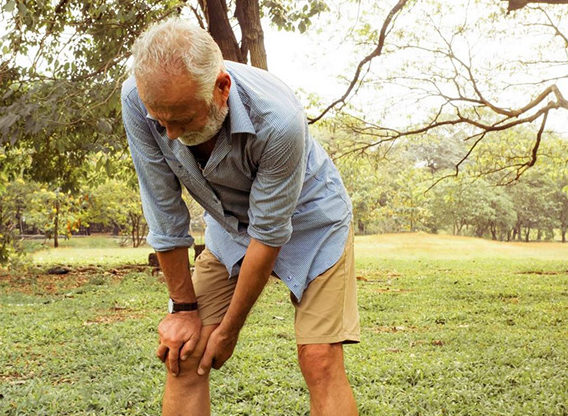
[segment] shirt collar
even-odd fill
[[[242,133],[256,134],[256,131],[252,123],[244,105],[240,97],[236,80],[230,70],[227,70],[231,78],[231,83],[228,101],[230,120],[230,130],[231,134]]]

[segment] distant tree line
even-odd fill
[[[523,129],[509,131],[485,141],[477,158],[466,163],[457,175],[455,167],[465,145],[454,131],[447,130],[444,137],[423,135],[395,145],[379,148],[373,154],[345,153],[342,143],[363,140],[348,136],[354,132],[328,125],[313,132],[333,156],[352,199],[356,232],[360,234],[412,232],[448,233],[509,241],[534,241],[560,239],[565,242],[568,229],[568,168],[564,159],[568,149],[568,140],[552,135],[542,145],[543,154],[535,165],[518,179],[511,180],[510,170],[530,157],[533,132]],[[124,154],[102,168],[98,165],[103,156],[95,154],[85,160],[75,173],[77,180],[72,188],[66,189],[58,182],[38,182],[29,172],[34,159],[27,149],[5,146],[0,149],[0,254],[0,262],[7,263],[16,252],[22,234],[31,229],[52,240],[56,248],[59,238],[88,231],[92,224],[112,230],[123,238],[124,243],[136,247],[143,244],[147,231],[138,192],[138,186],[128,155]],[[187,196],[186,202],[192,218],[190,233],[203,228],[202,209]]]
[[[84,160],[82,165],[77,168],[76,177],[72,187],[62,187],[63,181],[41,182],[29,171],[34,162],[31,152],[18,147],[5,146],[0,148],[0,211],[0,264],[10,263],[21,248],[21,241],[24,234],[32,233],[41,235],[55,247],[59,247],[59,239],[79,234],[89,234],[92,228],[97,232],[109,232],[122,238],[122,244],[137,247],[144,243],[148,229],[144,218],[136,179],[128,155],[124,154],[103,169],[97,164],[104,156],[94,154]],[[185,198],[192,215],[192,226],[202,228],[202,212],[192,200]]]
[[[517,179],[509,173],[531,157],[531,138],[535,134],[523,128],[507,132],[485,141],[478,157],[462,166],[458,174],[455,167],[466,144],[455,138],[455,132],[448,131],[446,137],[417,137],[399,145],[380,148],[373,154],[343,153],[342,140],[353,141],[353,137],[345,137],[346,132],[328,130],[317,133],[334,157],[353,202],[356,231],[360,233],[391,233],[420,231],[472,236],[508,241],[536,241],[558,239],[565,243],[568,226],[568,172],[565,155],[568,151],[568,140],[558,137],[551,137],[542,144],[543,152],[534,166]]]

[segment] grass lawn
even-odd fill
[[[363,342],[346,347],[346,365],[362,415],[568,415],[568,243],[501,243],[475,239],[421,234],[356,237],[356,253],[359,281],[359,297]],[[164,369],[153,353],[157,345],[156,327],[164,314],[167,297],[165,285],[150,273],[111,269],[122,263],[145,263],[149,249],[124,249],[101,240],[91,245],[85,240],[67,248],[34,252],[34,261],[40,264],[110,265],[106,270],[95,268],[62,276],[34,274],[0,276],[0,415],[159,415]],[[212,372],[213,415],[308,415],[308,395],[296,363],[293,333],[293,310],[283,283],[270,282],[249,318],[233,357],[221,370]]]

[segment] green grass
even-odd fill
[[[539,243],[531,245],[496,243],[482,240],[415,234],[410,235],[357,237],[356,250],[359,280],[359,299],[363,340],[360,344],[346,346],[346,365],[362,415],[568,415],[568,245]],[[101,272],[60,277],[11,274],[0,280],[0,415],[159,415],[164,369],[154,355],[157,340],[156,327],[164,313],[167,295],[163,282],[147,273],[116,274]],[[270,282],[247,322],[233,357],[221,370],[212,373],[213,415],[308,415],[309,408],[307,393],[296,363],[293,333],[293,312],[285,287],[279,282]],[[67,248],[68,258],[86,257],[85,251],[105,248]],[[115,248],[125,262],[132,259],[130,252]]]
[[[122,237],[91,236],[89,237],[74,237],[68,240],[60,239],[60,248],[54,249],[52,247],[53,241],[49,241],[47,245],[42,245],[43,241],[33,240],[25,241],[25,245],[26,251],[31,253],[31,257],[34,264],[47,266],[56,264],[63,265],[97,265],[112,266],[128,264],[147,264],[148,260],[148,254],[154,252],[150,246],[146,245],[136,248],[121,245]],[[190,249],[190,254],[192,260],[193,258],[193,249]]]

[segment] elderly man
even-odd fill
[[[206,415],[210,413],[209,382],[208,374],[211,367],[218,369],[231,356],[246,318],[272,273],[291,290],[291,299],[296,311],[295,327],[299,364],[310,394],[311,414],[316,415],[356,415],[356,405],[344,368],[342,344],[359,342],[359,332],[351,225],[351,204],[336,169],[322,148],[310,135],[302,107],[288,87],[267,72],[232,62],[224,62],[219,49],[207,32],[180,19],[170,19],[151,28],[137,40],[133,49],[133,76],[125,82],[122,92],[123,118],[132,156],[139,180],[142,202],[149,229],[148,241],[157,252],[170,294],[169,312],[159,325],[158,356],[168,367],[163,406],[163,415]],[[188,248],[194,242],[188,234],[189,215],[181,196],[182,185],[206,210],[206,250],[197,258],[193,277],[188,268]]]

